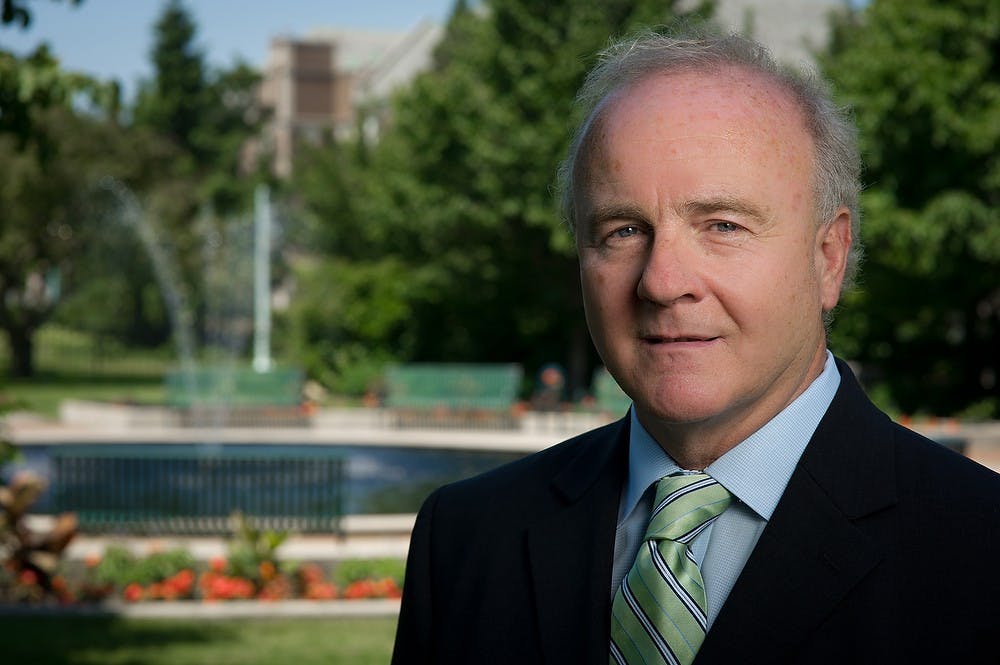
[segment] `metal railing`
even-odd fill
[[[75,511],[82,531],[93,533],[219,534],[231,531],[231,515],[241,511],[256,527],[304,532],[338,532],[344,503],[344,459],[318,450],[315,455],[283,456],[263,450],[231,450],[221,446],[170,445],[154,452],[123,444],[110,452],[107,447],[76,446],[52,451],[52,495],[55,512]]]

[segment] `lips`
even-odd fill
[[[718,336],[690,335],[643,335],[642,338],[646,342],[659,344],[668,343],[683,343],[708,342],[718,339]]]

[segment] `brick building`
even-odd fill
[[[261,103],[272,112],[260,147],[272,155],[275,174],[286,176],[291,173],[296,145],[301,141],[317,142],[325,135],[345,136],[358,129],[358,108],[368,108],[363,131],[376,136],[385,117],[385,107],[391,93],[430,65],[433,51],[441,36],[442,27],[426,20],[408,31],[384,32],[337,29],[319,29],[302,38],[278,37],[271,41],[260,92]]]

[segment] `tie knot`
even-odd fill
[[[728,507],[732,499],[731,494],[714,479],[705,473],[665,476],[657,483],[655,500],[646,533],[644,539],[667,539],[687,544],[692,540]]]

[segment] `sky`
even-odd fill
[[[270,40],[278,36],[303,36],[313,28],[333,26],[374,30],[405,30],[426,19],[444,23],[455,0],[186,0],[184,4],[198,27],[197,39],[210,66],[229,66],[238,58],[258,67],[263,66]],[[15,25],[0,26],[0,49],[24,56],[43,41],[48,42],[64,69],[86,73],[101,79],[117,79],[123,86],[126,97],[133,95],[138,79],[152,77],[149,53],[152,43],[153,26],[166,0],[85,0],[76,7],[65,1],[28,0],[33,19],[27,30]]]

